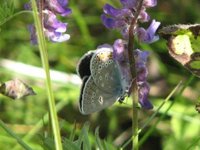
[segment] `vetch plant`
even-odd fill
[[[150,136],[159,122],[167,115],[173,126],[170,130],[169,134],[177,128],[176,136],[182,137],[186,133],[182,133],[186,126],[184,121],[193,120],[198,125],[199,121],[190,116],[179,115],[171,110],[173,103],[182,96],[183,91],[194,78],[193,76],[186,82],[183,87],[173,99],[169,101],[171,97],[178,88],[180,84],[162,101],[156,101],[154,107],[149,97],[150,87],[148,80],[149,70],[147,66],[148,57],[153,54],[148,51],[149,44],[158,41],[160,37],[155,33],[161,24],[148,14],[148,9],[157,6],[157,0],[120,0],[120,5],[118,8],[113,5],[105,4],[103,8],[103,13],[98,17],[106,28],[110,30],[117,30],[121,33],[111,44],[105,41],[94,50],[86,52],[80,60],[77,66],[77,72],[83,82],[80,90],[79,103],[79,109],[81,114],[88,115],[102,110],[113,105],[116,101],[123,104],[126,97],[132,97],[132,107],[131,109],[132,115],[124,115],[132,117],[132,134],[129,129],[125,130],[114,140],[101,141],[99,135],[99,128],[96,129],[95,137],[89,133],[89,124],[84,125],[80,133],[76,131],[81,125],[78,119],[72,130],[69,126],[69,123],[63,119],[61,122],[58,120],[57,111],[61,110],[70,99],[77,99],[78,95],[71,98],[65,88],[64,92],[64,96],[65,101],[58,101],[57,106],[54,100],[59,98],[54,98],[54,93],[52,89],[48,53],[50,53],[50,57],[55,56],[51,54],[58,54],[60,50],[68,53],[68,46],[73,49],[73,45],[69,45],[62,49],[58,49],[51,45],[50,50],[53,49],[54,53],[47,51],[47,44],[45,38],[54,43],[69,41],[70,36],[67,32],[68,28],[68,24],[61,20],[70,15],[72,11],[68,6],[69,0],[32,0],[25,5],[25,10],[14,14],[13,4],[7,5],[7,4],[0,6],[0,26],[17,15],[24,13],[33,14],[34,19],[34,23],[28,26],[31,36],[31,42],[36,49],[38,45],[46,80],[45,90],[47,90],[48,104],[49,111],[47,111],[45,116],[37,123],[23,139],[19,137],[0,120],[0,126],[12,137],[16,139],[18,143],[26,149],[31,149],[28,143],[23,142],[35,136],[48,121],[51,126],[50,130],[50,134],[44,134],[43,140],[43,144],[35,144],[38,146],[48,149],[54,149],[58,150],[67,149],[82,149],[86,150],[95,149],[115,149],[114,146],[118,146],[122,149],[126,149],[132,141],[132,149],[137,150],[142,143]],[[199,53],[199,23],[192,25],[174,25],[164,28],[159,31],[160,35],[168,41],[167,45],[171,56],[198,77],[200,76]],[[10,80],[0,85],[0,93],[15,99],[20,99],[26,96],[35,94],[32,88],[19,80]],[[94,16],[91,17],[86,14],[81,18],[80,12],[87,9],[78,3],[72,3],[71,8],[74,8],[75,23],[79,19],[79,27],[84,36],[87,32],[83,26],[88,24],[86,22],[92,23],[93,19],[96,21]],[[126,118],[121,119],[118,111],[123,112],[131,110],[127,109],[119,109],[111,115],[107,115],[111,118],[106,125],[108,129],[112,129],[111,135],[116,128],[120,129],[120,125]],[[145,119],[139,119],[139,111],[144,112],[154,108],[153,114]],[[71,134],[68,139],[64,137],[61,138],[60,128],[59,124],[61,124],[62,129],[66,129],[64,136],[69,131]],[[103,122],[100,117],[105,113],[100,113],[94,117],[99,120],[100,124],[108,120],[103,116]],[[64,117],[72,115],[71,109],[65,109]],[[89,40],[81,41],[81,48],[76,48],[79,52],[85,43],[94,42]],[[139,140],[139,135],[147,126],[152,125],[143,135]],[[167,102],[171,103],[165,111],[160,110]],[[69,60],[71,64],[71,58],[67,59],[63,59],[64,56],[61,58],[65,61],[64,70]],[[199,140],[198,137],[189,147],[194,147]],[[150,122],[156,117],[159,112],[159,118],[154,122]],[[198,113],[200,108],[197,102],[196,107]],[[78,118],[82,116],[76,111]],[[182,122],[185,126],[182,130]],[[78,60],[76,56],[74,63]],[[128,125],[130,122],[130,118],[128,118]],[[173,140],[177,138],[172,135]],[[140,48],[145,45],[147,48]],[[16,145],[13,149],[17,149]],[[87,3],[94,4],[88,1]],[[96,10],[92,7],[91,10]],[[192,137],[186,138],[187,140]],[[37,105],[37,108],[41,106]],[[189,111],[186,105],[187,111]]]
[[[80,109],[89,103],[91,97],[91,107],[99,107],[103,105],[101,109],[97,108],[96,111],[100,110],[112,104],[115,100],[114,99],[121,101],[123,100],[125,96],[130,94],[130,87],[132,87],[132,83],[137,85],[138,89],[139,101],[142,107],[149,109],[153,107],[148,99],[149,87],[147,80],[147,76],[148,72],[146,67],[146,63],[149,53],[146,51],[142,51],[139,49],[132,49],[135,47],[129,47],[133,44],[134,38],[130,38],[136,34],[140,42],[151,43],[158,40],[158,36],[155,35],[155,33],[160,24],[160,23],[153,20],[148,29],[145,29],[139,26],[138,22],[146,22],[150,19],[149,15],[145,11],[147,7],[152,7],[156,5],[156,1],[146,1],[142,2],[138,1],[127,1],[120,1],[123,5],[123,9],[117,9],[107,3],[104,7],[104,13],[101,17],[103,22],[106,27],[111,29],[115,28],[120,30],[124,38],[125,39],[117,39],[112,46],[108,44],[103,45],[98,47],[96,51],[92,51],[86,54],[81,60],[78,66],[77,70],[79,75],[84,81],[83,86],[81,90],[80,103]],[[111,97],[113,97],[109,104],[107,104],[106,95],[102,97],[101,93],[102,94],[107,93],[102,90],[102,88],[107,88],[107,87]],[[100,93],[95,95],[96,91],[91,91],[92,87],[96,85]],[[104,86],[109,80],[112,87]],[[110,70],[111,71],[115,72],[113,68],[116,68],[116,72],[112,77]],[[108,55],[106,52],[108,48],[110,52]],[[119,88],[112,92],[112,88],[118,88]],[[95,82],[91,85],[90,86],[90,82]],[[120,76],[116,77],[116,73]],[[95,99],[99,99],[98,103]],[[110,66],[113,69],[109,70]],[[134,71],[136,76],[133,76]],[[117,78],[119,78],[120,81],[117,81]],[[110,78],[106,76],[109,74]],[[138,8],[135,6],[141,6]],[[115,99],[113,95],[116,95]],[[90,109],[89,105],[87,109]]]
[[[64,16],[70,14],[71,10],[67,8],[66,7],[66,6],[68,2],[67,0],[61,1],[54,0],[50,1],[45,1],[41,0],[37,1],[38,3],[34,0],[31,0],[31,5],[27,5],[32,8],[33,12],[34,21],[36,30],[31,30],[33,44],[35,44],[38,42],[41,58],[46,77],[46,82],[48,98],[49,110],[51,122],[51,124],[53,132],[55,144],[55,148],[58,150],[62,150],[63,149],[62,144],[61,137],[59,129],[58,117],[57,116],[55,104],[55,99],[53,93],[51,82],[50,74],[49,70],[48,55],[44,36],[47,36],[51,40],[55,42],[61,42],[69,39],[69,35],[63,33],[66,29],[66,24],[64,24],[58,21],[57,20],[54,13],[58,13]],[[44,13],[43,11],[44,8]]]
[[[124,97],[133,93],[133,135],[135,136],[133,142],[133,147],[138,150],[138,137],[137,133],[138,129],[138,111],[137,113],[138,101],[142,107],[148,109],[154,108],[148,99],[149,89],[149,85],[147,82],[147,77],[148,73],[146,65],[147,58],[149,54],[147,51],[143,51],[134,47],[134,38],[136,35],[139,42],[150,43],[157,41],[159,38],[155,33],[160,24],[153,19],[148,29],[145,30],[139,23],[147,22],[150,21],[150,17],[146,11],[146,8],[156,6],[157,2],[156,0],[121,0],[122,8],[119,9],[107,4],[103,7],[104,14],[101,15],[101,18],[105,26],[110,29],[119,29],[124,39],[119,39],[114,42],[113,46],[106,44],[100,47],[95,51],[87,53],[81,60],[78,66],[78,75],[82,78],[83,82],[79,103],[80,107],[80,111],[84,114],[89,114],[93,112],[99,111],[111,105],[116,101],[123,101]],[[86,70],[85,72],[82,70]]]
[[[109,28],[116,28],[120,30],[124,38],[127,40],[128,44],[127,48],[124,53],[128,53],[128,61],[130,65],[130,70],[133,82],[131,87],[133,102],[132,128],[133,132],[133,148],[138,150],[138,112],[137,108],[138,102],[147,108],[153,108],[147,99],[149,87],[146,81],[147,74],[147,70],[145,66],[146,57],[146,53],[139,50],[133,51],[135,49],[134,44],[134,38],[136,34],[140,42],[150,43],[158,40],[158,36],[155,36],[155,32],[159,26],[161,24],[153,20],[151,24],[147,30],[139,26],[139,23],[150,21],[150,17],[146,11],[146,8],[153,7],[157,4],[157,0],[121,0],[122,7],[121,9],[117,9],[107,4],[104,8],[104,13],[106,13],[102,15],[102,20],[105,26]],[[134,55],[134,51],[138,55],[135,59]],[[140,79],[139,75],[144,77]],[[118,15],[121,13],[122,15]]]
[[[73,11],[67,7],[68,3],[68,0],[62,0],[64,1],[56,0],[37,0],[37,2],[38,10],[40,14],[40,18],[42,25],[44,34],[50,41],[55,42],[62,42],[67,41],[70,37],[70,35],[65,33],[67,29],[67,23],[64,23],[58,20],[56,14],[60,15],[64,17],[69,15]],[[28,28],[31,34],[31,40],[32,44],[37,44],[37,40],[35,26],[30,24]],[[24,4],[26,9],[31,9],[31,3]]]

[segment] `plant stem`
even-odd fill
[[[0,126],[11,136],[16,139],[19,144],[26,150],[33,150],[19,137],[10,129],[6,126],[2,120],[0,120]]]
[[[8,17],[4,20],[1,22],[0,20],[0,26],[1,26],[13,18],[19,15],[26,13],[32,13],[32,11],[26,10],[22,10],[24,11],[20,11]]]
[[[132,86],[132,100],[133,98],[132,105],[133,109],[132,120],[132,130],[133,134],[132,145],[133,148],[132,149],[136,150],[140,149],[138,147],[138,136],[140,136],[136,133],[138,133],[138,108],[137,108],[139,100],[138,92],[137,79],[136,80],[137,75],[136,71],[135,60],[133,54],[133,50],[134,46],[133,41],[134,43],[134,30],[136,26],[138,17],[140,13],[143,4],[143,0],[138,0],[136,11],[136,12],[129,28],[129,35],[128,48],[128,52],[130,67],[130,69],[133,81]]]
[[[62,150],[61,135],[60,137],[59,125],[56,111],[55,104],[55,100],[53,94],[53,92],[51,84],[49,67],[48,58],[48,54],[47,52],[45,40],[41,22],[38,14],[36,2],[35,0],[31,0],[32,4],[33,13],[35,24],[36,29],[37,33],[37,39],[39,47],[42,63],[45,72],[46,78],[46,84],[47,88],[48,100],[50,115],[54,137],[55,144],[56,150]]]
[[[142,130],[148,126],[153,119],[158,113],[159,111],[164,105],[171,97],[178,89],[180,87],[181,83],[181,80],[177,85],[167,97],[161,104],[158,108],[151,116],[144,124],[140,129],[139,129],[137,134],[139,134]],[[131,138],[127,141],[125,142],[127,143],[123,144],[122,148],[124,148],[131,142],[132,138],[135,138],[133,137]],[[142,139],[140,139],[139,144],[140,145],[142,144],[140,144]]]
[[[152,133],[156,128],[156,127],[161,120],[165,117],[168,112],[172,107],[176,101],[183,92],[188,85],[193,81],[194,77],[193,75],[186,81],[188,82],[185,82],[183,86],[177,94],[174,99],[174,100],[164,112],[158,119],[150,128],[151,129],[148,129],[141,139],[139,143],[139,145],[142,145],[146,140]],[[154,114],[152,116],[154,115],[155,116],[160,109],[164,104],[165,103],[169,100],[173,93],[175,93],[175,91],[178,87],[178,86],[180,87],[181,82],[179,82],[179,83],[169,95],[161,104],[158,108],[156,112],[154,112]],[[143,128],[142,126],[141,130],[145,128],[148,124],[146,122],[146,125],[143,125]],[[149,117],[152,118],[153,120],[153,117]],[[149,121],[151,121],[150,119]]]

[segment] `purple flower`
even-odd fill
[[[104,13],[101,17],[103,23],[107,28],[114,29],[118,28],[122,30],[125,26],[127,28],[130,22],[130,18],[134,17],[133,16],[133,15],[130,9],[126,8],[125,7],[121,9],[117,9],[108,4],[106,4],[103,9]]]
[[[140,21],[141,22],[148,22],[150,19],[150,17],[146,11],[146,9],[142,9],[138,18]]]
[[[41,21],[43,21],[43,30],[45,35],[50,41],[55,42],[63,42],[69,39],[70,37],[70,35],[65,33],[67,29],[67,23],[64,23],[58,20],[56,14],[60,14],[61,16],[65,16],[71,14],[71,10],[68,8],[67,9],[68,1],[69,0],[37,0],[37,3],[38,7],[42,9],[40,13],[42,13],[41,17],[42,15]],[[37,44],[37,39],[34,26],[33,26],[29,29],[31,33],[31,41],[33,44]],[[27,3],[26,5],[25,3],[25,9],[31,9],[31,3]]]
[[[122,62],[126,61],[128,58],[127,43],[127,42],[121,39],[118,39],[114,42],[113,47],[113,58],[115,61]]]
[[[156,22],[155,20],[152,20],[152,22],[147,30],[145,30],[145,29],[141,27],[142,28],[138,28],[137,32],[138,38],[140,41],[147,43],[151,43],[157,41],[159,38],[159,36],[155,35],[156,30],[157,30],[160,25],[160,22]]]
[[[138,88],[139,96],[139,102],[142,107],[146,109],[152,109],[153,107],[153,106],[150,102],[148,98],[150,88],[149,87],[148,83],[147,82],[143,82],[143,83],[138,85],[139,89]]]
[[[104,14],[101,15],[102,22],[107,28],[112,29],[118,29],[126,40],[129,38],[130,27],[134,26],[132,30],[134,35],[137,35],[139,41],[147,43],[151,43],[156,41],[160,38],[154,34],[159,27],[160,23],[153,20],[148,29],[145,29],[139,26],[138,22],[148,22],[150,19],[150,17],[146,11],[147,8],[157,6],[157,0],[144,0],[140,10],[137,10],[138,0],[120,0],[121,4],[122,4],[122,8],[116,8],[108,4],[105,5],[103,9]],[[143,108],[149,109],[154,108],[148,99],[148,97],[150,88],[147,82],[147,78],[148,72],[147,68],[146,63],[149,53],[149,52],[136,49],[133,53],[135,61],[136,80],[138,88],[139,102]],[[113,47],[113,59],[117,64],[119,68],[119,72],[120,72],[122,76],[122,80],[124,85],[130,85],[133,79],[132,78],[130,68],[130,63],[128,57],[128,46],[126,41],[119,39],[114,42]],[[136,11],[140,11],[138,15]],[[135,25],[130,23],[135,22]]]
[[[36,30],[34,25],[30,25],[29,24],[28,29],[31,34],[31,38],[30,36],[31,42],[34,46],[35,45],[39,43],[37,43]]]
[[[56,42],[62,42],[67,40],[71,37],[70,36],[69,34],[63,34],[65,31],[66,33],[67,25],[66,23],[61,23],[63,22],[58,21],[55,14],[48,10],[45,10],[43,22],[44,22],[44,30],[45,36],[49,38],[51,41]]]
[[[110,15],[110,16],[115,18],[124,19],[126,17],[128,17],[133,14],[131,13],[130,9],[125,8],[121,9],[117,9],[112,6],[108,4],[106,4],[103,9],[103,10],[106,15]]]
[[[45,1],[47,5],[50,10],[59,14],[62,16],[66,16],[70,14],[71,14],[71,9],[67,8],[68,2],[68,0],[45,0]]]
[[[147,78],[148,72],[146,64],[149,53],[148,51],[142,51],[138,49],[137,49],[133,51],[135,60],[136,71],[137,77],[136,76],[137,84],[138,88],[139,102],[143,108],[148,109],[154,108],[153,107],[151,103],[150,103],[148,99],[149,91],[149,86],[147,82]],[[123,84],[121,85],[130,85],[132,81],[130,68],[130,64],[128,60],[128,55],[127,42],[121,39],[119,39],[115,41],[113,45],[113,58],[119,66],[119,70],[123,78]]]
[[[148,69],[147,71],[146,62],[149,54],[150,53],[146,51],[142,51],[138,49],[137,48],[134,52],[135,61],[136,65],[137,79],[138,90],[139,98],[139,102],[143,108],[149,109],[153,108],[152,104],[150,103],[148,99],[149,91],[150,89],[148,84],[147,81]]]
[[[113,58],[114,60],[117,64],[122,77],[122,83],[123,89],[127,89],[128,95],[130,90],[131,89],[129,89],[132,82],[132,78],[130,68],[130,64],[128,60],[128,55],[127,42],[121,39],[118,39],[114,42],[113,47]]]
[[[104,25],[108,28],[112,29],[115,28],[120,28],[124,26],[125,24],[126,23],[122,20],[117,20],[110,17],[105,16],[107,15],[102,14],[101,17],[102,20]]]
[[[122,8],[118,9],[108,4],[105,5],[103,9],[104,13],[104,14],[101,15],[101,19],[103,23],[107,28],[112,29],[119,29],[121,32],[124,38],[127,39],[128,37],[129,30],[131,23],[134,20],[132,19],[137,19],[141,22],[148,22],[150,19],[150,17],[146,11],[146,8],[150,7],[154,7],[157,3],[157,0],[144,0],[143,4],[140,11],[138,18],[135,18],[135,13],[137,6],[137,0],[120,0],[121,4],[122,4]],[[142,41],[150,43],[156,41],[158,38],[158,36],[154,36],[155,32],[160,24],[160,23],[153,20],[151,25],[150,25],[149,29],[145,30],[144,28],[140,28],[137,26],[135,26],[133,32],[138,35],[138,36],[141,40],[139,41]]]
[[[137,4],[137,0],[120,0],[120,1],[124,8],[135,8]]]

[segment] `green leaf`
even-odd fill
[[[85,123],[85,124],[82,130],[83,130],[83,150],[91,150],[91,146],[88,135],[89,128],[89,124],[87,123]]]
[[[72,141],[74,140],[76,127],[76,123],[75,122],[74,127],[70,135],[69,140]]]
[[[95,133],[96,143],[99,150],[104,150],[104,147],[100,138],[99,137],[99,127],[97,127],[95,131]]]
[[[76,143],[68,139],[64,139],[63,144],[63,149],[66,150],[80,150]]]
[[[96,145],[97,145],[96,149],[103,150],[115,150],[118,148],[116,148],[110,143],[105,140],[102,141],[99,136],[99,127],[97,127],[95,131]]]
[[[91,147],[88,136],[89,127],[89,123],[87,122],[86,122],[83,127],[79,136],[77,143],[80,149],[82,149],[83,146],[83,150],[91,150]]]
[[[14,4],[13,0],[4,0],[4,1],[0,3],[0,24],[1,24],[7,20],[8,18],[9,17],[13,15],[14,13]]]
[[[54,150],[55,146],[53,137],[47,136],[49,137],[42,137],[44,136],[41,137],[43,141],[43,145],[42,145],[44,150]]]

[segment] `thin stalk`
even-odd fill
[[[183,86],[180,90],[175,98],[175,99],[169,106],[161,116],[162,117],[158,117],[160,118],[155,122],[153,126],[152,125],[150,129],[148,129],[148,130],[145,134],[141,139],[139,143],[139,145],[142,145],[146,140],[152,133],[156,128],[156,127],[160,121],[164,118],[170,109],[171,109],[175,102],[178,98],[183,92],[187,86],[191,83],[194,78],[194,76],[192,75]],[[168,101],[168,96],[163,102],[162,105],[161,103],[162,107],[164,105],[163,103],[167,103],[165,102]],[[170,93],[171,96],[171,94],[175,89]],[[158,110],[160,108],[159,106]],[[176,87],[177,89],[177,86]]]
[[[178,84],[167,97],[161,104],[157,109],[150,117],[138,131],[138,135],[145,127],[147,127],[150,123],[155,117],[159,112],[164,105],[165,104],[167,104],[165,103],[169,101],[169,100],[175,92],[176,90],[177,92],[177,90],[180,86],[182,82],[181,80]]]
[[[12,137],[17,140],[18,143],[26,150],[33,150],[19,137],[10,129],[6,126],[2,120],[0,120],[0,126]]]
[[[44,35],[42,28],[42,24],[39,17],[37,9],[36,1],[35,0],[31,0],[32,3],[33,15],[35,23],[35,25],[37,33],[37,37],[40,53],[43,67],[45,72],[46,78],[46,84],[48,97],[48,101],[49,107],[52,126],[54,137],[55,144],[56,150],[62,150],[61,135],[60,137],[59,125],[56,110],[55,105],[55,101],[52,88],[50,75],[48,59],[48,55],[47,51],[46,46]]]
[[[137,108],[139,100],[138,92],[137,79],[136,80],[137,75],[136,71],[135,60],[133,55],[134,41],[134,29],[137,23],[137,20],[141,10],[143,2],[143,0],[138,0],[138,4],[137,7],[136,12],[129,28],[129,33],[128,48],[128,52],[130,67],[130,69],[133,81],[132,85],[132,108],[133,112],[132,117],[132,130],[134,138],[132,140],[132,149],[136,150],[140,149],[138,147],[138,113],[138,108]]]
[[[153,119],[164,105],[171,97],[177,90],[180,86],[181,84],[181,80],[177,85],[167,97],[161,104],[158,108],[152,115],[145,123],[138,131],[137,134],[138,136],[139,134],[144,128],[148,126]],[[133,138],[135,138],[133,135],[132,138],[129,139],[122,147],[123,148],[124,148],[130,143],[132,139]],[[140,142],[141,144],[141,139],[139,142],[139,145],[141,145]]]
[[[49,123],[49,112],[48,112],[36,123],[38,124],[34,124],[36,125],[23,137],[21,138],[25,141],[30,141],[41,129],[44,125],[45,124]],[[68,99],[65,101],[60,101],[60,102],[56,104],[56,111],[59,112],[66,104],[68,100]],[[19,149],[19,146],[17,145],[13,147],[12,150],[16,150]]]
[[[18,12],[8,17],[4,20],[1,22],[0,21],[0,26],[1,26],[13,18],[24,13],[32,13],[32,12],[28,10],[24,10],[19,12]]]
[[[194,140],[191,145],[188,145],[190,146],[185,149],[188,150],[192,150],[192,147],[194,150],[194,147],[198,145],[198,143],[200,140],[200,136]]]

